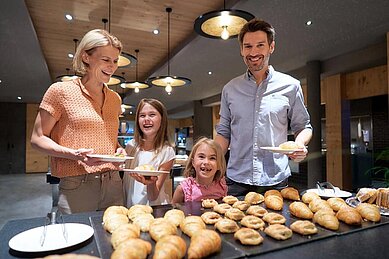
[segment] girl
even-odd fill
[[[168,121],[166,108],[160,101],[153,99],[142,99],[137,107],[136,116],[136,125],[134,135],[134,139],[129,142],[126,147],[127,154],[135,157],[132,162],[130,168],[134,168],[140,165],[150,164],[157,170],[166,171],[170,171],[173,165],[175,157],[175,151],[168,141],[167,126]],[[137,204],[159,205],[169,203],[169,198],[163,189],[167,174],[162,174],[158,176],[146,177],[142,175],[125,173],[123,179],[123,183],[126,203],[127,207]]]
[[[180,203],[190,201],[200,201],[203,199],[218,199],[227,195],[227,188],[224,176],[226,169],[226,162],[220,146],[213,140],[205,137],[198,140],[191,152],[184,173],[185,177],[187,177],[175,190],[172,203]]]

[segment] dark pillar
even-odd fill
[[[207,137],[212,138],[213,131],[212,124],[212,107],[205,107],[203,106],[201,101],[194,101],[194,109],[193,130],[193,137],[195,142],[199,137],[203,136]]]
[[[311,120],[311,124],[313,128],[313,136],[309,144],[308,152],[308,174],[307,179],[308,188],[314,188],[316,181],[325,181],[325,173],[323,172],[322,165],[321,140],[321,121],[322,113],[321,115],[320,80],[321,66],[320,61],[309,61],[306,66],[307,92],[307,105]]]

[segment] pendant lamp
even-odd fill
[[[121,87],[124,88],[134,89],[135,94],[136,93],[139,93],[139,90],[142,89],[146,89],[150,87],[149,85],[143,82],[139,82],[138,79],[138,67],[139,61],[138,57],[139,49],[137,49],[135,50],[137,62],[136,65],[136,77],[135,81],[127,82],[125,82],[121,83]]]
[[[70,74],[70,69],[68,68],[66,68],[67,73],[65,75],[61,75],[56,78],[56,80],[57,82],[62,81],[62,82],[71,81],[71,80],[79,78],[79,77],[74,71],[74,74]],[[77,45],[78,39],[73,39],[74,43],[74,54],[72,55],[75,55],[77,49]],[[73,57],[74,59],[74,56]]]
[[[165,9],[168,14],[168,62],[167,67],[168,71],[168,75],[164,76],[153,77],[148,79],[148,84],[152,86],[163,87],[165,87],[166,92],[170,95],[173,87],[184,86],[188,86],[191,84],[191,80],[185,77],[173,76],[170,73],[170,13],[172,12],[172,8],[169,7]]]
[[[224,1],[224,6],[223,10],[217,11],[212,11],[202,15],[198,17],[195,21],[194,26],[194,30],[200,35],[208,38],[219,39],[228,40],[226,39],[237,37],[243,25],[255,17],[251,14],[245,11],[239,10],[225,9],[225,0]]]

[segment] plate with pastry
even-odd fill
[[[144,165],[140,165],[133,169],[122,169],[122,171],[130,173],[137,173],[144,176],[157,176],[161,174],[168,174],[171,172],[167,171],[163,171],[157,170],[151,165],[146,164]]]
[[[62,224],[55,224],[33,228],[20,233],[11,238],[9,242],[9,247],[16,251],[28,253],[39,252],[45,252],[57,250],[70,247],[81,243],[87,240],[93,236],[94,232],[93,228],[85,224],[73,223],[66,223]]]
[[[135,159],[133,157],[121,155],[110,155],[92,154],[88,154],[87,156],[91,158],[97,158],[101,161],[106,162],[124,162],[127,160]]]
[[[291,154],[297,151],[302,151],[303,149],[304,148],[300,147],[299,146],[296,142],[292,141],[289,141],[282,143],[277,147],[260,147],[260,149],[269,151],[274,153]]]

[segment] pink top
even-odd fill
[[[213,181],[211,185],[207,186],[201,185],[197,183],[193,177],[189,177],[185,179],[180,183],[184,194],[184,202],[191,201],[200,201],[204,199],[219,199],[225,197],[227,194],[227,187],[226,182],[224,177],[219,181]]]

